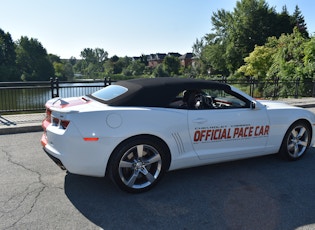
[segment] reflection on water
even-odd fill
[[[29,87],[4,88],[0,88],[0,112],[27,111],[44,110],[44,106],[47,100],[52,99],[52,94],[51,90],[49,86],[27,86]],[[90,94],[104,87],[102,83],[90,83],[86,84],[82,83],[74,83],[70,84],[69,83],[65,84],[59,84],[59,96],[64,98],[69,97],[75,97]],[[53,92],[56,94],[56,91]]]

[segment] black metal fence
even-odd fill
[[[259,81],[253,78],[249,78],[248,80],[241,80],[243,81],[235,80],[229,80],[225,78],[217,79],[218,81],[232,85],[240,89],[253,97],[258,98],[265,98],[272,99],[294,97],[292,98],[305,97],[315,97],[315,82],[312,80],[306,79],[308,80],[302,80],[298,78],[294,80],[281,80],[278,78],[268,81]]]
[[[45,107],[44,106],[47,101],[52,98],[57,97],[74,97],[82,95],[87,95],[108,85],[111,84],[111,80],[106,79],[98,81],[70,82],[59,82],[58,79],[51,79],[50,81],[44,82],[0,82],[0,114],[8,113],[29,112],[37,112],[44,111]]]
[[[59,82],[58,79],[51,79],[50,81],[44,82],[0,82],[0,113],[36,112],[43,111],[46,101],[54,97],[74,97],[89,94],[106,86],[111,84],[113,81],[106,79],[97,81],[67,82]],[[297,79],[293,81],[285,81],[277,79],[270,81],[258,81],[252,78],[245,81],[233,81],[223,78],[214,80],[222,82],[235,86],[253,97],[260,98],[268,98],[272,99],[290,97],[298,98],[299,97],[315,97],[315,82]]]

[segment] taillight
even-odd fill
[[[70,121],[66,120],[61,120],[57,118],[53,117],[52,120],[52,125],[55,126],[60,127],[58,128],[66,129],[70,123]]]
[[[63,129],[66,129],[68,126],[70,122],[71,121],[65,120],[61,120],[60,124]]]
[[[52,125],[55,126],[59,126],[59,119],[57,118],[53,118],[52,121]]]
[[[51,113],[52,113],[50,109],[48,107],[46,110],[46,120],[49,121],[51,120]]]

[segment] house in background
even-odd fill
[[[148,66],[152,68],[154,68],[158,65],[162,63],[166,55],[167,54],[161,53],[157,53],[155,54],[151,54],[147,56]]]
[[[193,54],[191,53],[187,53],[183,55],[173,52],[171,52],[167,54],[163,53],[159,53],[147,55],[148,66],[152,68],[154,68],[158,65],[161,64],[166,56],[173,56],[179,58],[181,65],[185,67],[190,66],[192,63]]]
[[[191,66],[193,61],[193,53],[187,53],[183,55],[179,57],[179,58],[181,65],[181,66],[186,67]]]

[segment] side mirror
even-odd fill
[[[250,108],[254,110],[256,107],[256,103],[253,101],[251,101],[250,106]]]

